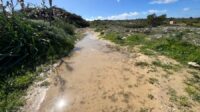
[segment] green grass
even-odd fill
[[[140,51],[144,54],[150,56],[155,56],[156,55],[155,51],[148,49],[147,49],[143,47],[141,47]]]
[[[135,66],[140,66],[143,67],[148,66],[150,65],[146,62],[137,62],[136,61]]]
[[[185,90],[190,96],[193,100],[199,102],[200,104],[200,73],[196,72],[190,72],[192,75],[192,77],[187,79],[185,83],[188,85],[185,89]]]
[[[26,94],[26,89],[31,85],[36,78],[38,73],[37,71],[37,67],[44,64],[51,63],[56,60],[64,56],[68,55],[70,51],[74,48],[76,38],[74,34],[74,29],[69,25],[61,21],[54,21],[51,26],[47,23],[43,23],[40,21],[35,21],[23,19],[17,16],[7,19],[0,15],[0,39],[1,37],[0,44],[0,85],[0,112],[11,111],[15,111],[18,107],[23,105],[25,102],[22,96]],[[42,85],[48,85],[46,82]],[[43,70],[38,70],[39,72]]]
[[[113,42],[121,45],[132,46],[132,47],[136,45],[142,45],[141,50],[144,54],[151,55],[155,55],[155,51],[163,55],[165,55],[176,60],[180,62],[180,63],[187,64],[187,62],[196,62],[200,64],[200,47],[198,46],[196,46],[188,42],[182,40],[184,34],[182,33],[177,33],[176,35],[169,38],[151,39],[146,35],[142,34],[135,34],[131,36],[125,37],[127,38],[122,38],[123,36],[118,33],[111,32],[113,33],[106,34],[103,38],[110,40]]]
[[[152,65],[163,68],[164,69],[173,69],[173,66],[169,65],[170,64],[165,64],[160,61],[154,61],[153,60]]]
[[[123,38],[122,35],[118,34],[120,33],[110,32],[112,33],[107,34],[104,36],[102,37],[109,40],[113,42],[118,44],[123,45],[133,46],[141,44],[147,41],[144,39],[146,39],[144,34],[136,34]]]
[[[122,45],[124,44],[124,41],[121,36],[117,33],[111,32],[113,33],[106,34],[108,35],[103,36],[103,38],[107,39],[115,43]]]
[[[154,50],[162,54],[170,57],[177,60],[182,63],[186,64],[186,63],[191,61],[195,62],[200,63],[200,47],[196,46],[186,42],[182,42],[181,40],[171,39],[161,38],[163,39],[158,39],[148,42],[145,46],[144,44],[145,48]],[[176,38],[175,36],[174,38]]]
[[[176,105],[183,107],[190,107],[191,105],[189,101],[188,97],[184,96],[178,96],[176,91],[172,88],[169,88],[168,92],[167,93],[169,96],[170,94],[170,101],[174,102]]]
[[[151,84],[159,84],[159,80],[155,78],[149,78],[148,82]]]
[[[144,108],[140,108],[139,112],[149,112],[150,109],[143,107]]]
[[[135,46],[135,45],[144,44],[146,41],[146,35],[142,34],[135,34],[131,36],[128,36],[128,37],[124,39],[124,45]]]

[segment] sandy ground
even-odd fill
[[[185,80],[185,76],[188,75],[187,69],[176,71],[176,73],[172,75],[162,69],[162,68],[150,66],[136,66],[136,62],[145,62],[150,63],[156,60],[160,60],[163,62],[177,64],[177,62],[168,58],[161,56],[152,57],[146,56],[136,51],[132,53],[127,53],[123,50],[118,49],[108,42],[103,40],[97,39],[97,34],[91,31],[87,31],[85,38],[78,42],[76,46],[72,55],[68,58],[63,59],[61,66],[57,68],[55,74],[50,77],[51,81],[51,84],[44,100],[37,111],[40,112],[178,112],[187,111],[187,108],[181,109],[177,105],[170,101],[169,102],[170,97],[167,93],[170,87],[174,89],[181,95],[185,95],[184,90],[185,86],[183,82]],[[198,112],[200,108],[198,105],[194,104],[192,108],[193,112]],[[149,83],[149,78],[155,78],[157,79],[156,83]],[[27,112],[35,112],[35,110],[28,109]]]

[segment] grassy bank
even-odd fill
[[[26,89],[37,79],[37,75],[42,71],[37,68],[41,65],[49,64],[53,61],[59,59],[64,56],[68,55],[69,53],[74,47],[76,36],[74,32],[74,26],[64,21],[57,18],[53,21],[51,25],[47,22],[39,20],[31,20],[22,18],[18,16],[12,16],[10,19],[0,14],[0,39],[1,37],[0,44],[0,79],[0,112],[9,111],[17,111],[19,107],[23,105],[25,101],[22,96],[26,94]]]
[[[200,47],[192,44],[186,41],[182,41],[183,35],[177,34],[168,38],[163,37],[161,38],[151,38],[147,35],[143,34],[134,34],[130,36],[126,37],[123,37],[118,33],[111,32],[113,33],[109,33],[103,36],[103,38],[110,40],[113,42],[124,46],[125,45],[129,46],[142,45],[141,50],[143,52],[147,54],[153,54],[155,53],[151,52],[152,50],[157,52],[163,55],[165,55],[177,60],[178,61],[184,64],[185,64],[192,61],[195,62],[200,63]]]

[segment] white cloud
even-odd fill
[[[159,14],[163,14],[167,12],[167,10],[158,10],[152,9],[150,10],[149,10],[145,13],[149,14],[153,14],[154,13]]]
[[[153,0],[153,1],[149,3],[151,4],[167,4],[177,2],[179,0]]]
[[[92,21],[90,20],[121,20],[130,19],[134,18],[140,14],[137,12],[130,12],[128,13],[124,13],[117,15],[109,16],[105,17],[101,16],[93,17],[86,20]]]
[[[191,9],[187,7],[182,9],[184,10],[182,11],[186,11],[185,12],[190,10]]]
[[[94,20],[121,20],[132,19],[141,18],[145,18],[148,14],[152,14],[154,13],[159,14],[163,14],[167,13],[167,10],[160,10],[152,9],[147,11],[141,12],[134,12],[124,13],[116,15],[109,16],[105,17],[102,16],[92,17],[85,20],[91,21]]]
[[[124,13],[117,15],[107,17],[107,19],[112,20],[119,20],[128,19],[139,15],[139,13],[137,12],[130,12],[128,13]]]

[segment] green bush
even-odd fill
[[[17,109],[17,107],[23,105],[24,99],[20,96],[24,95],[26,89],[33,81],[36,77],[36,67],[42,64],[44,64],[67,55],[73,49],[75,41],[74,30],[70,25],[66,24],[62,21],[56,21],[50,26],[46,23],[41,24],[41,21],[34,21],[26,20],[16,16],[12,16],[11,18],[6,18],[0,15],[0,64],[0,111],[9,111]]]
[[[12,18],[8,20],[7,20],[1,17],[0,22],[2,29],[0,32],[1,33],[0,38],[1,38],[0,43],[0,51],[1,55],[0,62],[1,63],[0,68],[0,73],[3,72],[13,71],[16,68],[25,67],[31,68],[35,66],[36,65],[43,63],[47,61],[51,58],[59,58],[59,57],[67,54],[73,47],[75,38],[69,34],[67,30],[61,27],[62,28],[55,26],[49,26],[35,23],[30,21],[22,20],[18,18]]]
[[[57,27],[61,28],[69,34],[72,35],[75,33],[74,30],[75,29],[74,26],[59,19],[57,19],[53,21],[53,25]]]

